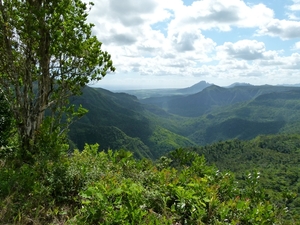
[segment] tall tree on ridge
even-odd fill
[[[106,52],[101,50],[102,43],[91,33],[93,25],[86,22],[91,3],[87,4],[79,0],[0,0],[0,87],[9,103],[9,107],[18,125],[18,132],[21,153],[25,155],[34,155],[36,150],[34,147],[38,134],[45,119],[45,110],[49,109],[53,112],[51,123],[47,132],[51,134],[57,121],[54,115],[60,117],[67,109],[68,97],[80,94],[83,87],[92,81],[98,81],[109,72],[114,70],[110,55]]]

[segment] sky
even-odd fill
[[[282,84],[300,84],[300,0],[149,0],[94,0],[94,5],[89,13],[88,21],[94,24],[93,32],[103,44],[102,49],[110,53],[116,69],[116,73],[110,73],[99,82],[93,85],[111,90],[167,88],[181,88],[188,87],[203,80],[221,86],[226,86],[236,82],[243,82],[258,85],[269,84],[273,85]]]

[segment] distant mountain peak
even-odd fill
[[[227,88],[232,88],[238,86],[253,86],[253,85],[249,83],[244,83],[236,82],[226,87]]]
[[[212,85],[212,84],[209,83],[203,80],[199,82],[189,87],[189,88],[200,87],[206,86],[205,87]]]
[[[178,89],[178,93],[179,92],[183,94],[192,94],[200,92],[204,89],[214,84],[207,83],[206,81],[201,81],[191,86],[186,88]]]

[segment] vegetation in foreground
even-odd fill
[[[244,185],[240,186],[236,181],[233,174],[220,172],[217,168],[207,165],[204,158],[192,152],[187,152],[176,156],[176,160],[166,157],[162,157],[155,163],[147,159],[137,160],[132,157],[132,153],[122,150],[118,151],[98,152],[98,145],[86,145],[82,152],[75,151],[73,155],[61,157],[57,160],[51,160],[45,156],[39,156],[34,165],[24,164],[17,168],[8,156],[1,159],[0,177],[1,181],[0,192],[0,220],[2,224],[177,224],[288,224],[282,220],[285,214],[284,209],[278,208],[269,201],[259,183],[259,175],[255,171],[246,177]]]
[[[290,135],[282,134],[280,135],[269,135],[259,136],[249,141],[242,141],[237,139],[224,141],[205,146],[181,149],[176,150],[177,154],[191,150],[199,154],[204,156],[208,164],[213,164],[222,171],[230,171],[234,173],[237,180],[241,183],[245,182],[246,177],[251,171],[255,170],[260,172],[260,183],[265,192],[272,202],[281,207],[290,210],[286,218],[286,219],[291,218],[296,221],[300,221],[300,185],[299,181],[300,177],[300,171],[299,167],[300,157],[300,135],[296,134]]]
[[[98,145],[86,145],[82,152],[76,151],[72,154],[67,154],[68,146],[67,130],[72,121],[86,113],[85,109],[69,104],[69,97],[82,94],[82,88],[90,82],[99,80],[109,72],[114,71],[110,55],[101,50],[102,43],[93,36],[91,30],[93,25],[86,22],[90,5],[78,0],[70,1],[0,1],[0,51],[0,85],[1,103],[0,130],[1,137],[0,162],[0,220],[2,224],[289,224],[285,219],[285,210],[273,204],[258,183],[259,175],[254,171],[239,185],[232,174],[219,172],[216,168],[206,165],[204,158],[194,153],[182,151],[180,155],[175,152],[173,160],[164,156],[155,163],[146,159],[136,160],[131,153],[122,150],[118,151],[98,152]],[[148,119],[136,114],[141,126]],[[165,145],[168,144],[157,138],[158,134],[152,140]],[[126,145],[130,147],[135,140],[127,138]],[[179,139],[169,131],[166,136]],[[113,134],[121,134],[117,129],[111,129]],[[144,148],[144,152],[149,153],[147,147],[140,143]],[[156,129],[157,133],[163,133],[164,129]],[[187,139],[181,139],[181,143],[188,143]],[[137,129],[130,129],[133,134]],[[291,225],[296,222],[290,219]]]

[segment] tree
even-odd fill
[[[0,148],[6,146],[8,143],[8,139],[11,133],[12,123],[12,117],[11,115],[8,107],[8,103],[3,94],[0,91]]]
[[[45,111],[51,112],[47,133],[52,134],[64,112],[68,111],[68,98],[73,95],[79,95],[82,88],[90,82],[98,81],[109,72],[114,70],[110,55],[106,52],[101,50],[102,43],[91,33],[93,25],[86,22],[91,3],[87,4],[79,0],[62,0],[58,1],[46,0],[0,0],[0,87],[9,103],[9,107],[16,121],[20,145],[21,154],[25,156],[36,154],[34,146],[45,118]]]

